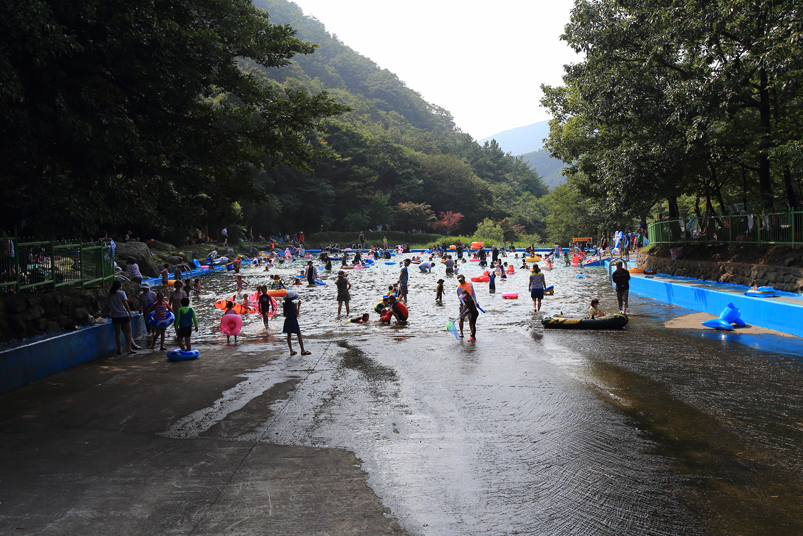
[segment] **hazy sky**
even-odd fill
[[[560,85],[564,64],[578,62],[578,56],[559,38],[568,19],[574,0],[500,0],[475,4],[454,0],[408,0],[402,3],[379,0],[293,0],[309,16],[314,16],[345,44],[395,74],[412,89],[419,92],[425,99],[450,111],[461,129],[479,139],[513,128],[549,119],[547,112],[540,105],[540,84]]]

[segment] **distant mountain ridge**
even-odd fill
[[[543,147],[543,139],[549,136],[549,121],[544,121],[508,130],[478,141],[481,145],[494,139],[504,152],[509,152],[516,156],[520,156],[529,167],[540,175],[544,183],[551,188],[558,186],[564,183],[567,179],[561,174],[564,167],[563,162],[551,157],[550,153]]]
[[[562,161],[552,157],[548,151],[542,148],[540,150],[520,155],[526,164],[540,175],[544,183],[552,189],[566,182],[566,177],[562,176],[562,171],[565,165]]]
[[[481,145],[490,140],[495,139],[504,152],[509,152],[516,156],[537,151],[543,147],[543,139],[547,137],[549,133],[549,121],[544,121],[508,130],[477,141]]]

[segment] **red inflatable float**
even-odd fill
[[[472,283],[473,282],[489,282],[490,278],[488,270],[486,270],[482,276],[476,276],[471,278]]]

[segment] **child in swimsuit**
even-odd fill
[[[237,315],[237,312],[233,310],[234,304],[232,301],[227,301],[226,304],[226,309],[224,312],[223,316],[230,315]],[[227,345],[230,344],[230,337],[231,336],[227,335]],[[234,340],[236,346],[237,343],[237,335],[234,335]]]

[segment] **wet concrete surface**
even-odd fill
[[[169,534],[184,535],[249,534],[399,534],[403,533],[370,488],[354,454],[342,449],[276,445],[252,441],[230,441],[252,430],[271,414],[270,403],[289,395],[306,365],[301,361],[283,360],[281,373],[266,381],[273,357],[268,353],[209,348],[203,348],[203,358],[193,362],[169,363],[162,353],[145,352],[121,362],[111,358],[66,371],[0,398],[0,534]],[[177,439],[160,435],[183,418],[209,408],[224,407],[202,436],[198,434]],[[232,406],[219,399],[224,392],[243,394],[243,385],[249,388],[245,403]]]
[[[477,343],[455,340],[443,327],[457,310],[451,278],[443,305],[434,303],[434,285],[444,273],[420,274],[411,269],[410,323],[405,327],[343,324],[337,319],[331,275],[327,287],[297,287],[303,298],[300,322],[311,356],[289,356],[277,317],[267,334],[256,317],[246,319],[241,347],[224,347],[210,303],[232,290],[225,274],[204,279],[204,295],[195,303],[204,326],[198,339],[203,356],[198,361],[168,364],[162,354],[140,354],[132,360],[98,362],[51,377],[0,400],[0,533],[28,524],[26,531],[43,534],[102,533],[158,534],[391,534],[401,530],[412,535],[493,534],[640,535],[803,534],[803,396],[799,387],[803,365],[800,340],[757,334],[727,334],[665,328],[665,321],[691,312],[632,295],[628,329],[616,332],[546,332],[531,311],[523,272],[497,283],[497,295],[476,283],[482,307]],[[578,270],[560,269],[545,274],[557,293],[543,302],[545,312],[584,313],[592,296],[599,296],[606,311],[616,306],[603,270],[586,270],[587,279],[575,279]],[[352,272],[352,316],[371,309],[384,288],[397,279],[398,266]],[[501,300],[501,292],[518,290],[520,300]],[[265,276],[254,269],[245,273],[253,284]],[[292,277],[295,265],[273,271]],[[479,276],[479,269],[469,265],[464,272]]]

